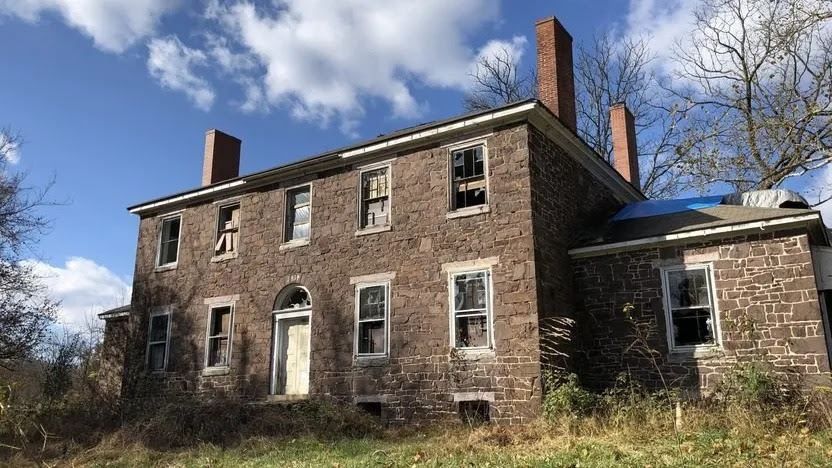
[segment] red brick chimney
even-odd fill
[[[241,140],[232,136],[215,129],[206,131],[202,181],[202,186],[206,186],[226,180],[238,177],[240,160]]]
[[[640,184],[638,156],[635,131],[634,118],[624,103],[617,103],[611,107],[610,113],[613,147],[613,156],[614,168],[629,182],[635,187],[640,189]]]
[[[561,122],[576,132],[576,109],[572,49],[572,37],[554,16],[553,16],[537,21],[536,26],[539,92],[540,100],[558,117]]]

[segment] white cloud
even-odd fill
[[[255,57],[264,72],[252,77],[258,84],[246,83],[243,109],[260,109],[264,100],[271,106],[287,106],[294,117],[326,125],[333,120],[338,120],[343,131],[350,132],[364,113],[364,100],[380,99],[391,105],[393,117],[414,118],[425,108],[411,94],[411,85],[415,82],[431,87],[463,89],[468,85],[468,73],[479,52],[468,45],[468,36],[475,30],[498,19],[498,0],[427,0],[415,4],[408,0],[390,0],[382,2],[367,0],[285,0],[269,7],[259,8],[246,1],[225,8],[211,2],[205,16],[221,23],[221,27],[230,33],[244,55]]]
[[[0,131],[0,148],[6,161],[11,164],[17,164],[20,160],[20,144],[15,141],[11,141],[8,136],[4,132]]]
[[[148,43],[148,49],[149,53],[147,63],[150,74],[159,81],[161,85],[172,90],[184,92],[197,108],[207,111],[212,107],[215,98],[215,94],[208,81],[195,74],[194,67],[207,64],[207,57],[205,53],[199,50],[186,47],[176,36],[169,36],[164,38],[155,38]]]
[[[97,47],[106,51],[120,53],[143,38],[153,34],[162,16],[177,9],[181,0],[0,0],[0,14],[14,15],[30,22],[36,22],[42,14],[47,12],[56,13],[70,26],[81,31],[92,39]]]
[[[58,320],[61,324],[78,328],[84,327],[93,314],[114,307],[129,303],[131,287],[121,278],[105,267],[85,258],[73,257],[68,259],[63,267],[55,266],[36,260],[28,260],[23,263],[31,266],[36,275],[40,276],[47,288],[51,298],[61,301]]]
[[[629,10],[626,18],[627,28],[627,35],[633,37],[648,37],[651,50],[658,55],[655,64],[667,72],[674,66],[672,62],[673,50],[680,41],[690,38],[694,26],[694,11],[702,4],[697,0],[631,0]]]
[[[823,168],[818,170],[810,176],[805,177],[802,181],[805,186],[803,191],[810,203],[817,203],[817,201],[825,199],[832,196],[832,165],[828,165]],[[826,225],[832,227],[832,199],[815,207],[815,209],[819,210]]]

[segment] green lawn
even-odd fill
[[[79,450],[72,456],[45,461],[48,466],[74,466],[129,467],[136,466],[231,467],[235,468],[269,466],[304,467],[517,467],[534,466],[546,467],[673,466],[796,466],[832,466],[832,431],[813,434],[803,431],[795,433],[774,435],[762,430],[743,433],[718,429],[681,434],[681,443],[677,443],[673,434],[643,434],[630,437],[623,432],[605,431],[597,435],[571,436],[558,429],[541,426],[518,428],[487,427],[476,429],[462,428],[421,431],[389,431],[376,438],[327,441],[308,437],[290,440],[250,439],[226,448],[208,444],[181,450],[157,451],[113,438],[91,449]],[[32,462],[18,458],[12,464],[36,466]]]

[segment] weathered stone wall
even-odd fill
[[[437,145],[379,157],[392,160],[392,230],[358,237],[358,171],[353,168],[330,170],[242,194],[239,257],[212,263],[217,206],[209,202],[187,207],[182,213],[182,241],[177,269],[153,271],[161,217],[148,217],[141,219],[135,275],[131,383],[143,382],[148,306],[174,304],[168,372],[148,379],[172,392],[222,394],[255,398],[264,397],[269,389],[273,301],[283,287],[295,283],[306,286],[312,297],[310,394],[352,401],[354,397],[379,397],[386,401],[384,415],[393,422],[435,420],[456,413],[455,393],[492,392],[491,419],[508,423],[527,421],[538,414],[541,395],[529,177],[528,131],[525,123],[497,130],[487,138],[489,178],[489,212],[448,219],[449,149]],[[461,358],[450,350],[448,277],[441,269],[445,263],[497,257],[492,270],[494,351]],[[366,365],[354,359],[354,289],[350,277],[391,272],[390,357]],[[205,298],[239,294],[234,319],[230,375],[202,376],[208,313]],[[309,245],[280,250],[286,188],[307,182],[312,183],[312,225]]]
[[[660,385],[659,374],[644,353],[644,345],[627,350],[634,343],[634,324],[651,331],[648,348],[658,351],[657,362],[667,381],[692,389],[711,389],[720,381],[723,374],[741,360],[754,360],[766,363],[776,372],[789,373],[796,371],[810,383],[827,381],[829,370],[829,362],[807,235],[799,232],[776,232],[661,248],[652,248],[573,260],[578,300],[578,327],[581,331],[580,376],[586,384],[601,387],[612,385],[618,373],[629,371],[637,378],[655,387]],[[722,349],[704,357],[668,353],[668,347],[660,268],[673,265],[710,263],[714,269],[716,302],[721,331]],[[626,303],[634,304],[631,321],[623,312]]]
[[[98,379],[100,387],[105,394],[112,397],[117,397],[121,394],[122,380],[124,375],[125,355],[128,337],[128,322],[127,317],[108,319],[105,324],[103,341],[101,345],[100,368]]]
[[[560,368],[569,368],[573,366],[574,310],[572,263],[567,251],[588,227],[601,225],[623,205],[614,198],[611,190],[600,182],[551,140],[535,128],[530,128],[531,182],[535,263],[538,282],[537,296],[544,363]]]

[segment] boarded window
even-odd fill
[[[161,228],[157,266],[163,266],[175,264],[178,259],[178,253],[180,230],[181,220],[180,216],[163,219]]]
[[[149,330],[147,354],[147,362],[149,371],[161,371],[165,370],[167,362],[167,355],[169,343],[170,315],[168,309],[160,309],[151,312],[149,324]]]
[[[358,330],[357,355],[384,355],[386,351],[386,324],[388,313],[388,284],[364,285],[358,287],[358,302],[357,306]]]
[[[711,282],[710,267],[706,266],[664,270],[664,277],[668,323],[671,328],[669,335],[671,340],[671,348],[680,348],[716,344],[715,319],[713,304],[714,291]]]
[[[487,204],[487,187],[485,173],[485,162],[484,145],[453,151],[451,156],[452,164],[452,180],[451,201],[453,210]]]
[[[286,242],[308,239],[311,220],[311,208],[310,185],[287,191],[285,238]]]
[[[229,205],[221,206],[218,212],[217,231],[216,233],[214,255],[220,255],[235,252],[237,248],[239,240],[240,210],[240,204],[237,203]]]
[[[390,204],[389,189],[389,169],[388,167],[365,171],[361,173],[361,204],[360,208],[361,212],[360,228],[364,228],[378,226],[383,226],[389,223]]]
[[[207,367],[226,366],[229,364],[229,357],[231,341],[232,306],[223,306],[212,308],[210,312],[207,345],[208,350],[207,363]]]
[[[460,273],[452,275],[453,300],[452,309],[454,328],[455,348],[485,348],[490,347],[490,335],[489,331],[490,313],[490,276],[488,270]]]

